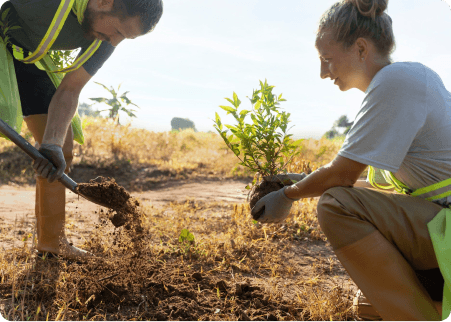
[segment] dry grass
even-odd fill
[[[259,300],[282,308],[279,316],[275,315],[278,320],[351,320],[355,318],[350,308],[352,295],[336,276],[342,273],[337,262],[332,257],[316,254],[311,245],[324,245],[324,238],[314,214],[317,201],[311,199],[295,204],[292,214],[285,225],[263,225],[253,223],[250,219],[250,211],[247,204],[201,203],[191,200],[180,203],[171,203],[161,209],[145,203],[142,224],[146,235],[140,254],[141,260],[156,263],[170,285],[177,285],[177,276],[188,277],[197,272],[214,281],[226,281],[227,287],[233,289],[235,284],[249,283],[261,289],[263,295]],[[152,302],[147,303],[150,307],[130,308],[126,294],[114,311],[101,301],[104,290],[112,286],[101,280],[118,274],[120,266],[127,270],[127,276],[133,276],[128,255],[121,254],[121,248],[125,243],[126,253],[134,252],[130,239],[123,228],[115,230],[109,225],[96,226],[82,247],[102,257],[100,261],[88,266],[89,271],[84,272],[83,265],[69,265],[63,261],[47,261],[32,259],[30,243],[24,243],[12,252],[0,254],[1,292],[0,313],[9,320],[109,320],[152,319],[145,315],[152,311]],[[217,316],[217,320],[237,320],[236,310],[243,306],[237,296],[228,290],[227,295],[219,295],[215,306],[221,305],[222,315]],[[257,299],[250,299],[247,317],[259,320]],[[188,229],[195,237],[195,243],[179,242],[179,236],[182,229]],[[103,277],[96,282],[98,288],[86,291],[85,283],[98,274]],[[204,296],[216,297],[216,288],[211,286],[202,290]],[[146,280],[137,277],[131,280],[138,286]],[[96,305],[84,305],[92,295]],[[194,284],[187,280],[188,285]]]
[[[161,208],[153,207],[151,203],[144,203],[142,225],[147,233],[142,243],[141,260],[152,265],[152,269],[161,273],[160,279],[170,284],[187,288],[194,287],[191,291],[204,297],[215,307],[221,307],[221,313],[209,313],[196,318],[201,319],[233,320],[249,318],[259,320],[271,318],[282,320],[354,320],[355,316],[350,309],[352,298],[349,288],[343,285],[343,270],[327,247],[316,218],[316,199],[306,199],[295,203],[290,217],[284,225],[262,225],[251,221],[249,205],[187,200],[181,203],[171,203]],[[69,264],[64,261],[39,260],[33,255],[32,232],[27,232],[28,240],[16,243],[12,251],[0,253],[0,314],[8,320],[111,320],[182,319],[184,317],[151,315],[160,304],[146,299],[142,275],[144,270],[125,265],[129,257],[123,253],[123,246],[131,253],[135,251],[124,228],[114,230],[110,224],[95,226],[82,247],[96,253],[102,260],[86,266],[90,270],[85,272],[82,265]],[[126,162],[132,166],[151,165],[175,171],[194,169],[199,175],[211,174],[223,177],[246,177],[250,174],[237,164],[237,159],[226,147],[221,138],[213,133],[196,133],[191,131],[156,133],[124,126],[116,126],[107,120],[84,118],[83,123],[86,139],[85,145],[76,147],[76,163],[101,167],[112,166]],[[301,153],[288,167],[289,172],[300,172],[309,167],[315,169],[329,162],[336,154],[343,142],[324,140],[307,140],[302,143]],[[107,303],[101,300],[109,281],[119,284],[117,273],[128,274],[132,289],[141,289],[144,298],[135,303],[125,293],[120,300]],[[3,182],[20,182],[19,176],[31,175],[25,170],[17,171],[1,158],[2,154],[9,153],[10,157],[17,157],[17,151],[10,142],[0,139],[0,176]],[[249,283],[261,289],[261,297],[245,300],[228,289],[241,283]],[[225,295],[211,284],[195,284],[189,277],[200,271],[205,278],[212,281],[226,280],[227,290]],[[195,243],[179,242],[181,229],[188,229],[195,237]],[[264,307],[277,307],[273,316],[262,315],[262,302]],[[66,224],[72,232],[76,231],[77,225],[69,220]],[[94,276],[104,276],[95,281],[86,289],[87,282],[92,280]],[[31,138],[25,127],[22,135]]]
[[[226,146],[222,139],[215,133],[195,132],[191,130],[186,130],[179,132],[153,132],[146,130],[133,128],[128,125],[118,126],[108,119],[84,117],[82,121],[86,140],[84,146],[76,143],[74,164],[99,168],[105,167],[116,168],[126,164],[132,167],[156,166],[161,170],[169,170],[179,173],[188,170],[196,175],[208,175],[227,178],[240,177],[247,177],[252,175],[247,169],[237,164],[238,159]],[[33,173],[29,159],[11,142],[0,139],[0,183],[33,183]],[[335,156],[342,144],[342,140],[330,140],[324,139],[318,140],[310,139],[302,142],[300,149],[301,154],[294,158],[287,168],[290,172],[297,172],[302,170],[304,160],[308,160],[311,168],[315,169],[326,164]],[[34,144],[31,134],[24,123],[21,135]]]

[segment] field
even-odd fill
[[[83,146],[77,146],[73,169],[70,175],[76,182],[85,182],[99,175],[113,177],[141,202],[141,214],[133,225],[114,228],[105,210],[68,192],[66,231],[68,238],[76,245],[93,252],[98,257],[83,264],[51,259],[37,259],[34,253],[34,177],[29,158],[9,142],[0,139],[0,243],[3,248],[0,258],[0,315],[9,320],[355,320],[351,307],[356,288],[334,255],[316,220],[316,199],[306,199],[296,203],[288,220],[282,225],[264,225],[252,222],[244,188],[253,179],[250,173],[237,164],[237,159],[227,148],[220,137],[214,133],[198,133],[191,131],[157,133],[116,125],[104,119],[84,118],[83,123],[87,140]],[[342,141],[307,140],[302,143],[301,154],[289,164],[289,172],[311,171],[329,162],[340,148]],[[22,135],[33,141],[25,128]]]

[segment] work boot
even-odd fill
[[[37,239],[38,237],[37,249],[39,253],[48,252],[70,260],[81,260],[91,256],[92,254],[71,245],[68,241],[65,235],[65,187],[59,182],[48,183],[47,179],[38,176],[36,179],[36,207],[37,229]]]
[[[71,245],[68,241],[65,235],[65,214],[66,188],[59,182],[48,183],[47,179],[37,176],[36,181],[36,197],[35,212],[37,221],[37,249],[39,253],[47,252],[72,260],[81,260],[93,256],[92,254]],[[47,114],[38,114],[25,117],[24,119],[36,142],[35,147],[39,150],[39,145],[42,141],[47,123]],[[73,157],[73,134],[71,125],[70,125],[62,148],[66,164],[65,174],[69,172]]]
[[[359,320],[366,321],[381,321],[382,319],[380,315],[374,308],[372,305],[364,295],[361,290],[358,290],[353,300],[353,310]]]
[[[360,289],[358,290],[353,300],[353,304],[352,308],[358,319],[362,321],[381,321],[382,318],[365,296]],[[442,311],[442,302],[438,301],[433,301],[436,308],[440,315]]]
[[[384,320],[422,321],[435,320],[442,320],[430,296],[416,275],[414,270],[397,249],[378,230],[350,245],[340,248],[334,252],[351,277]]]

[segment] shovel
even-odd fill
[[[38,150],[23,138],[13,129],[6,123],[0,118],[0,131],[34,160],[43,157],[38,151]],[[104,207],[111,208],[111,206],[96,199],[90,196],[85,195],[76,189],[78,184],[65,174],[58,180],[58,181],[71,191],[94,203]],[[52,171],[57,170],[53,167]]]

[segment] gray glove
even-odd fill
[[[270,193],[259,200],[252,209],[251,213],[254,219],[263,208],[263,213],[256,220],[263,223],[276,223],[281,222],[287,218],[290,213],[291,207],[293,202],[300,199],[295,200],[287,197],[284,191],[287,187],[281,189]]]
[[[269,176],[262,178],[266,181],[271,182],[281,182],[285,184],[292,185],[290,184],[296,183],[304,179],[307,175],[304,173],[296,174],[298,173],[288,173],[286,174],[280,174],[273,176]]]
[[[64,173],[66,166],[66,164],[62,150],[60,146],[52,144],[42,144],[38,151],[42,154],[44,158],[38,158],[34,161],[33,166],[34,169],[37,174],[42,177],[47,178],[48,182],[51,183],[61,178]],[[51,172],[53,166],[55,166],[56,170],[57,171]]]

